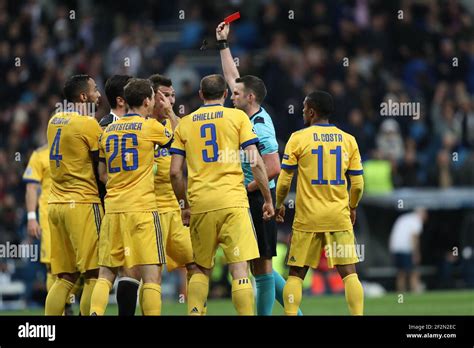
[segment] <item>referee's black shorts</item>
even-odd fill
[[[276,222],[273,218],[269,221],[264,221],[262,217],[263,215],[262,207],[264,203],[264,199],[259,189],[253,192],[248,192],[248,197],[250,209],[257,237],[260,257],[270,258],[277,255],[276,253],[277,237],[277,229]],[[273,203],[275,203],[276,198],[275,189],[274,187],[271,192]]]

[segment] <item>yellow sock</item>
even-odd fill
[[[90,299],[90,315],[97,315],[99,316],[104,315],[108,302],[110,290],[112,289],[113,284],[108,280],[104,278],[100,278],[96,280],[95,285],[91,294]],[[81,301],[81,313],[82,311],[82,299]],[[83,293],[82,298],[85,294]]]
[[[252,285],[249,278],[244,278],[236,279],[232,281],[232,301],[239,315],[255,315],[254,306],[254,297]]]
[[[301,278],[294,276],[289,276],[283,290],[284,310],[286,315],[296,316],[302,300],[302,291],[303,281]]]
[[[80,312],[82,316],[87,316],[90,314],[90,310],[92,293],[94,289],[97,279],[85,279],[84,286],[81,298],[80,305]]]
[[[81,278],[79,278],[76,282],[68,295],[67,303],[69,304],[73,304],[77,302],[76,301],[81,290],[82,286],[81,282]]]
[[[209,278],[205,274],[201,273],[196,273],[191,276],[189,283],[188,292],[188,315],[202,315],[205,302],[206,302],[209,290]]]
[[[45,315],[55,315],[59,316],[63,313],[66,302],[67,297],[74,284],[64,279],[58,278],[54,283],[51,288],[47,295],[45,306]]]
[[[143,306],[143,314],[149,316],[156,316],[161,315],[161,285],[154,283],[144,283],[143,286],[142,302]]]
[[[52,274],[51,271],[49,271],[47,272],[46,281],[46,287],[48,293],[50,290],[57,278],[57,276]]]
[[[351,315],[363,315],[364,297],[363,289],[361,284],[356,273],[353,273],[343,278],[345,289],[345,295],[346,299]]]

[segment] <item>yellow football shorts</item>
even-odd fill
[[[251,260],[259,257],[258,245],[255,231],[249,209],[241,207],[227,208],[196,214],[191,214],[190,226],[192,246],[194,253],[194,257],[196,264],[206,268],[212,268],[214,263],[214,258],[218,245],[222,248],[228,263],[233,263]]]
[[[159,213],[159,218],[165,246],[166,262],[167,270],[170,272],[178,268],[183,267],[187,264],[194,262],[192,245],[189,228],[183,225],[181,217],[181,211],[179,210],[168,211],[170,212]]]
[[[314,268],[318,266],[323,249],[328,261],[328,267],[332,268],[336,265],[344,265],[357,263],[359,260],[355,245],[355,238],[352,230],[333,232],[308,232],[293,230],[291,238],[287,262],[288,266],[294,266],[301,267],[308,266]]]
[[[98,242],[103,210],[101,204],[93,203],[79,203],[71,204],[68,203],[64,204],[48,204],[48,215],[51,238],[51,269],[53,274],[66,273],[84,272],[98,268]]]
[[[163,238],[160,225],[158,213],[154,211],[138,212],[106,213],[101,228],[101,233],[99,243],[99,265],[113,268],[122,266],[129,268],[138,265],[165,264],[165,256],[163,244]]]
[[[48,207],[46,203],[46,207],[41,206],[39,212],[39,222],[41,229],[41,233],[40,250],[41,254],[40,258],[40,262],[44,264],[51,264],[51,234],[49,226],[48,215]]]

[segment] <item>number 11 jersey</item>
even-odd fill
[[[351,230],[352,226],[350,218],[348,185],[351,175],[362,175],[363,171],[357,143],[354,137],[331,124],[315,124],[292,134],[286,146],[281,167],[285,169],[298,169],[295,216],[293,226],[294,230],[309,232],[330,232]]]

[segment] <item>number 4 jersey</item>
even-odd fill
[[[88,116],[83,116],[76,112],[68,112],[54,114],[48,124],[47,132],[49,155],[49,162],[51,173],[51,190],[48,203],[100,203],[95,175],[94,174],[91,152],[98,151],[98,139],[102,130],[95,118]]]
[[[240,149],[258,143],[258,138],[252,130],[252,125],[248,117],[243,111],[224,107],[219,104],[209,104],[203,106],[191,114],[183,117],[175,130],[175,140],[170,150],[171,154],[185,155],[188,169],[188,193],[192,214],[202,213],[214,210],[235,207],[249,207],[248,200],[244,184],[244,178],[240,158]]]
[[[329,232],[351,230],[352,226],[350,219],[349,206],[348,180],[350,175],[362,175],[363,171],[359,151],[355,138],[351,135],[330,124],[316,124],[292,134],[286,146],[282,162],[282,169],[298,169],[296,200],[296,209],[293,229],[308,232]]]
[[[173,134],[155,119],[146,119],[137,114],[127,114],[108,126],[104,131],[100,140],[100,150],[99,157],[106,163],[108,178],[106,186],[107,192],[105,199],[105,209],[106,213],[149,211],[157,210],[154,188],[154,180],[153,169],[155,144],[168,148],[173,140]]]

